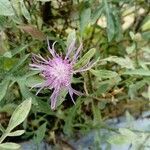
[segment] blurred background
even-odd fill
[[[0,0],[0,137],[0,149],[20,149],[22,144],[22,149],[37,149],[41,150],[50,149],[59,150],[90,149],[95,150],[106,149],[110,150],[127,149],[143,150],[150,149],[150,123],[149,119],[150,115],[150,35],[150,0]],[[76,40],[77,47],[83,42],[83,48],[80,54],[79,62],[85,62],[89,60],[96,60],[96,65],[88,71],[74,75],[72,83],[73,88],[84,93],[83,97],[74,95],[76,105],[73,104],[68,94],[63,92],[58,99],[59,103],[55,111],[51,110],[49,100],[52,90],[44,89],[36,96],[37,89],[31,87],[44,80],[39,74],[39,72],[30,69],[29,64],[31,63],[32,53],[40,54],[45,58],[50,56],[47,46],[46,38],[49,39],[50,45],[57,41],[55,48],[58,54],[65,55],[68,46],[72,40]]]

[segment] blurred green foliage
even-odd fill
[[[149,69],[150,61],[150,2],[147,0],[52,0],[0,0],[0,114],[6,113],[9,116],[13,112],[16,106],[26,99],[32,98],[33,105],[30,116],[27,121],[27,125],[23,125],[24,129],[28,129],[22,137],[25,140],[33,138],[36,144],[39,144],[43,138],[57,145],[57,138],[62,132],[65,136],[65,141],[71,137],[84,134],[94,128],[105,128],[105,120],[112,117],[116,117],[123,114],[127,110],[134,115],[138,114],[142,111],[149,109],[150,91],[150,67]],[[49,55],[47,48],[46,38],[50,39],[50,44],[57,40],[56,49],[59,54],[66,52],[66,48],[73,39],[77,39],[77,43],[83,42],[83,49],[81,53],[82,58],[76,66],[77,68],[94,57],[97,61],[96,65],[89,71],[75,76],[73,80],[73,84],[75,88],[85,92],[84,96],[76,97],[76,105],[74,105],[68,97],[65,92],[59,97],[60,104],[56,111],[51,111],[49,104],[49,99],[51,92],[45,89],[37,96],[35,97],[36,89],[31,89],[32,86],[38,83],[42,80],[36,71],[31,71],[28,64],[31,63],[31,53],[40,53],[43,57]],[[127,129],[119,129],[119,142],[117,136],[111,140],[104,139],[110,143],[114,143],[127,142],[132,134],[137,137],[138,135]],[[8,121],[0,118],[0,124],[6,128]],[[147,133],[143,136],[147,137]]]

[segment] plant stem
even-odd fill
[[[1,144],[7,136],[7,133],[5,133],[1,136],[0,141]]]

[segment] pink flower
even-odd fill
[[[79,53],[82,48],[82,43],[79,47],[72,58],[70,57],[71,53],[75,50],[75,39],[69,46],[67,50],[67,52],[65,58],[62,57],[57,54],[54,48],[54,46],[56,42],[52,45],[52,47],[51,49],[48,41],[48,49],[52,56],[52,58],[50,58],[48,57],[47,59],[43,58],[40,54],[38,55],[33,54],[32,61],[33,59],[33,64],[30,64],[32,70],[39,70],[45,81],[43,82],[45,83],[40,83],[34,86],[35,87],[39,88],[39,89],[36,94],[36,95],[44,88],[53,89],[53,92],[50,98],[51,102],[51,109],[53,109],[53,111],[56,107],[57,98],[60,93],[62,89],[66,89],[68,91],[71,98],[74,104],[75,104],[73,97],[73,94],[80,95],[82,95],[83,94],[75,90],[71,87],[71,81],[74,73],[75,74],[76,73],[85,71],[90,69],[90,68],[95,64],[91,62],[80,68],[81,69],[74,70],[74,65],[76,62],[79,56]]]

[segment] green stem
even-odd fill
[[[7,133],[5,133],[1,136],[0,141],[1,144],[7,136]]]

